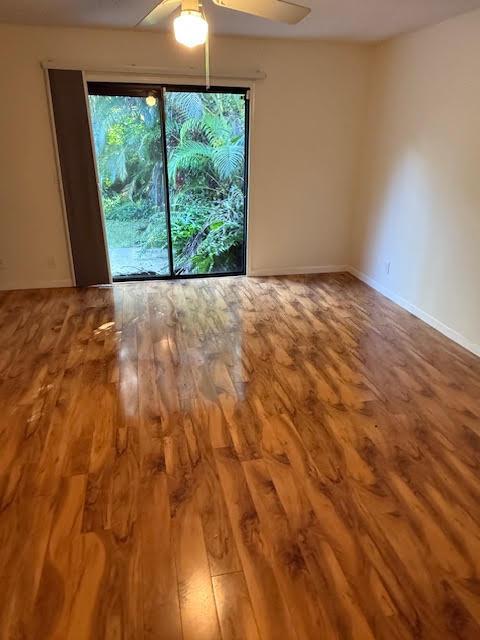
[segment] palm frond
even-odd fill
[[[210,146],[202,142],[191,140],[187,140],[183,144],[176,147],[169,156],[168,161],[169,178],[174,181],[178,170],[182,169],[187,170],[194,169],[198,169],[204,161],[212,158],[212,150]]]
[[[204,107],[201,95],[196,92],[183,92],[167,92],[166,97],[166,102],[167,108],[176,109],[182,114],[185,119],[190,118],[199,118],[203,116]]]
[[[206,128],[205,124],[204,119],[189,118],[183,122],[179,130],[179,138],[181,144],[191,138],[204,136],[206,132]]]
[[[220,146],[213,149],[212,154],[213,162],[216,170],[221,178],[225,179],[233,176],[236,171],[243,168],[244,158],[244,145],[236,143],[238,144],[232,144]]]
[[[203,124],[203,128],[210,144],[217,144],[230,139],[231,135],[231,126],[224,118],[211,113],[206,113],[202,120]]]

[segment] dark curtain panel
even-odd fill
[[[96,180],[95,168],[82,75],[82,71],[49,69],[49,78],[57,141],[72,253],[77,286],[109,283],[109,276],[100,205]]]

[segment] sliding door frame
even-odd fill
[[[190,279],[247,275],[248,211],[249,183],[250,114],[250,86],[219,86],[215,85],[208,88],[200,84],[193,84],[162,82],[148,82],[116,81],[88,79],[86,83],[89,95],[146,97],[150,95],[156,97],[160,116],[162,144],[163,170],[166,209],[165,213],[168,241],[169,275],[141,276],[123,276],[112,278],[112,282],[124,282]],[[170,198],[168,171],[165,107],[165,94],[169,91],[207,93],[228,93],[244,95],[245,111],[244,117],[245,127],[244,161],[243,212],[243,248],[242,253],[243,269],[238,271],[200,274],[175,274],[172,244]],[[103,205],[101,201],[102,222],[105,227]],[[94,150],[93,136],[91,136],[92,150]],[[91,116],[87,100],[90,124]],[[102,201],[99,184],[99,196]]]

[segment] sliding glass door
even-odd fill
[[[166,133],[174,273],[181,274],[243,273],[245,266],[245,204],[246,182],[246,107],[245,92],[234,92],[230,90],[194,91],[190,88],[172,89],[165,91]]]
[[[131,95],[108,95],[116,93],[116,88],[108,85],[99,85],[96,91],[92,84],[89,97],[93,136],[97,163],[97,172],[102,200],[110,266],[113,279],[153,278],[170,275],[168,247],[168,227],[165,164],[163,153],[163,132],[160,103],[157,95],[141,89],[131,90]]]
[[[113,280],[124,280],[240,274],[245,273],[248,115],[247,91],[243,89],[215,88],[207,91],[192,87],[182,87],[89,83],[89,96],[91,119],[110,264]]]

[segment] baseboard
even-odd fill
[[[13,281],[0,284],[0,290],[7,290],[5,291],[14,290],[34,289],[53,288],[73,287],[73,283],[71,279],[63,279],[61,280],[35,281]]]
[[[480,357],[480,345],[474,343],[458,332],[431,315],[378,282],[366,274],[351,266],[346,269],[353,275],[415,316],[453,341],[474,354]]]
[[[315,266],[293,267],[285,267],[263,268],[258,269],[254,268],[249,270],[247,275],[252,277],[269,276],[294,275],[329,273],[335,273],[348,271],[349,267],[346,265],[327,265],[325,266]]]

